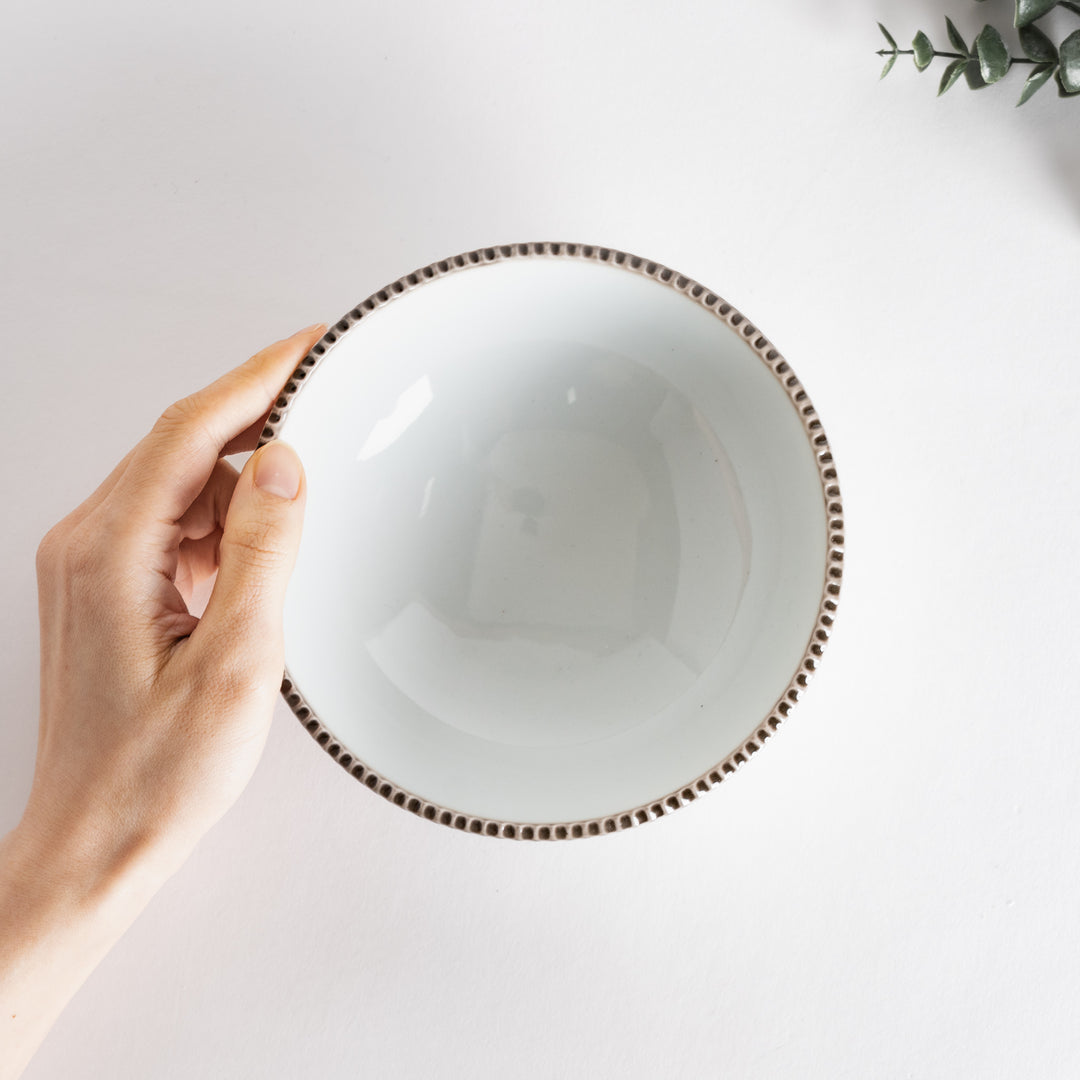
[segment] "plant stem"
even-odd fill
[[[974,62],[978,62],[977,57],[953,52],[940,52],[936,50],[931,54],[935,57],[965,59]],[[877,51],[877,55],[881,56],[900,55],[914,55],[914,50],[902,50],[882,49]],[[1032,65],[1042,62],[1026,58],[1010,57],[1010,64],[1027,64]]]

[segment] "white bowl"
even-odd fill
[[[308,500],[302,545],[286,599],[286,700],[324,748],[369,787],[423,818],[486,835],[546,839],[601,834],[647,821],[697,798],[754,752],[783,720],[814,670],[832,623],[841,574],[842,510],[831,454],[814,408],[786,362],[754,326],[713,292],[657,263],[598,246],[544,243],[481,249],[419,269],[366,299],[332,328],[297,369],[262,436],[291,442],[306,465]]]

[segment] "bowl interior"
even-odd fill
[[[711,768],[746,740],[784,692],[804,655],[821,603],[826,557],[826,515],[819,472],[802,420],[784,388],[738,332],[687,296],[648,277],[589,259],[532,257],[476,266],[423,284],[364,317],[334,344],[294,398],[278,432],[303,458],[310,488],[303,540],[286,601],[286,655],[290,676],[335,739],[380,776],[430,802],[476,816],[520,822],[568,821],[610,815],[659,798]]]

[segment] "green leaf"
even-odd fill
[[[964,74],[967,83],[970,89],[975,90],[985,88],[987,84],[981,75],[979,62],[974,59],[968,61]]]
[[[1059,67],[1055,74],[1055,78],[1058,88],[1058,95],[1063,98],[1068,97],[1078,96],[1077,92],[1067,90],[1062,82],[1062,75]]]
[[[887,42],[894,50],[898,49],[897,43],[889,32],[880,21],[877,25],[878,25]]]
[[[982,78],[988,84],[998,81],[1007,73],[1011,62],[1009,54],[999,32],[990,25],[986,25],[975,40],[975,46],[978,56]]]
[[[1056,63],[1058,57],[1057,50],[1049,37],[1041,31],[1037,26],[1031,25],[1018,30],[1021,47],[1027,57],[1040,63]]]
[[[879,78],[884,79],[891,70],[895,63],[897,58],[897,53],[893,52],[889,57],[885,64]]]
[[[1026,103],[1054,74],[1055,64],[1041,64],[1035,67],[1027,79],[1017,105],[1018,107]]]
[[[940,96],[950,89],[959,79],[963,73],[968,63],[967,59],[955,59],[946,67],[939,85],[938,96]]]
[[[947,26],[948,36],[950,41],[954,48],[965,55],[969,55],[969,50],[963,38],[960,34],[950,18],[947,15],[945,19]]]
[[[1058,0],[1016,0],[1016,7],[1014,25],[1018,28],[1024,27],[1049,12],[1056,4]]]
[[[912,42],[914,53],[914,63],[919,71],[925,70],[933,60],[934,48],[928,36],[923,32],[919,30]]]
[[[1059,77],[1062,88],[1070,94],[1080,92],[1080,29],[1070,34],[1059,46],[1060,64]]]

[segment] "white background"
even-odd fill
[[[297,327],[338,316],[401,273],[473,247],[537,239],[612,245],[669,264],[723,294],[776,341],[808,388],[833,444],[847,511],[849,551],[838,625],[819,675],[788,725],[733,781],[661,822],[601,839],[540,845],[458,835],[387,805],[334,764],[281,706],[261,768],[239,804],[162,891],[65,1012],[27,1077],[730,1077],[1075,1077],[1080,1069],[1080,748],[1076,688],[1080,475],[1075,464],[1080,328],[1080,102],[1058,100],[1051,86],[1018,111],[1019,72],[997,87],[934,97],[942,64],[919,76],[907,58],[881,83],[877,17],[904,42],[923,27],[944,47],[943,8],[933,0],[773,0],[769,3],[506,2],[35,4],[5,6],[0,118],[4,510],[0,618],[0,830],[17,823],[32,777],[38,690],[34,550],[43,532],[87,495],[168,404]],[[1008,0],[951,0],[947,8],[969,40],[986,19],[1009,26]]]

